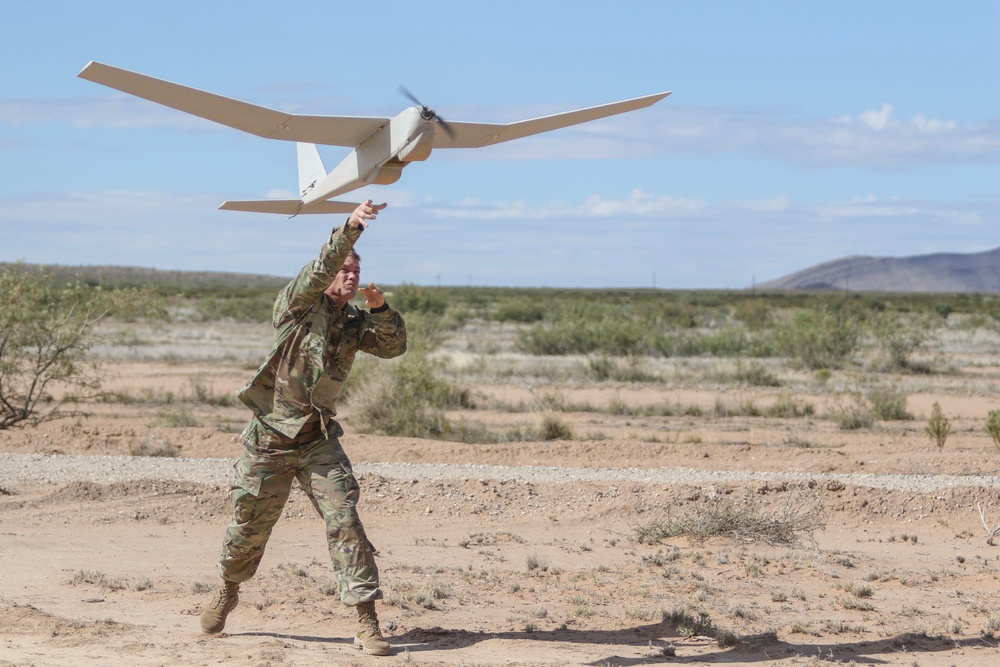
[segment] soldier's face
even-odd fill
[[[341,307],[356,295],[358,289],[360,278],[360,263],[353,258],[349,257],[344,263],[329,286],[324,292],[335,300]]]

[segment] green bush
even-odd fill
[[[931,440],[939,449],[943,449],[951,429],[950,422],[944,414],[938,402],[934,402],[932,409],[932,414],[925,429],[926,433]]]
[[[734,317],[745,324],[750,330],[763,330],[770,326],[772,318],[772,309],[768,302],[762,299],[753,299],[739,302],[734,306]]]
[[[889,371],[908,371],[926,372],[930,369],[923,366],[915,366],[913,360],[915,354],[922,351],[931,333],[931,327],[926,317],[904,317],[894,313],[882,312],[873,317],[870,326],[881,359],[879,365],[880,370]]]
[[[876,418],[885,421],[904,421],[914,419],[913,415],[906,410],[907,395],[901,388],[894,386],[887,387],[880,386],[869,390],[866,395],[867,399]]]
[[[135,290],[109,290],[80,282],[60,283],[48,272],[23,270],[19,264],[0,272],[0,430],[17,425],[30,425],[78,413],[64,409],[65,405],[100,397],[102,373],[98,364],[87,359],[86,352],[100,339],[95,326],[113,313],[130,314],[146,312],[154,308],[147,293]],[[57,386],[63,390],[58,399],[51,390]]]
[[[624,317],[603,316],[591,318],[573,316],[561,318],[557,321],[540,323],[521,333],[515,343],[518,350],[535,355],[581,355],[598,354],[620,356],[631,354],[649,354],[655,350],[656,333],[648,323]]]
[[[755,333],[739,325],[728,325],[717,329],[702,331],[694,330],[677,333],[665,333],[653,339],[653,345],[656,351],[667,357],[679,357],[710,356],[722,358],[747,357],[752,358],[761,358],[773,356],[773,348],[768,336]]]
[[[469,405],[470,393],[454,387],[440,376],[439,364],[426,354],[411,350],[400,358],[388,361],[379,360],[370,366],[349,392],[349,402],[353,415],[363,431],[387,435],[442,439],[448,439],[453,429],[444,414],[445,410]]]
[[[444,293],[433,288],[410,284],[404,284],[393,289],[387,295],[387,300],[394,309],[405,315],[416,312],[440,315],[444,313],[449,303]]]
[[[988,414],[984,428],[986,432],[993,440],[995,446],[1000,450],[1000,410],[991,410]]]
[[[494,319],[501,322],[512,321],[522,323],[535,323],[545,319],[546,307],[542,302],[528,298],[522,298],[513,300],[504,300],[497,304]]]
[[[816,309],[802,310],[778,323],[772,331],[774,348],[777,353],[797,361],[805,368],[812,370],[841,367],[857,350],[860,343],[862,322],[858,316],[844,309],[834,310],[825,305]]]

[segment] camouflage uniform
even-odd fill
[[[275,341],[268,358],[238,395],[254,414],[242,435],[245,451],[235,466],[236,475],[230,490],[235,513],[227,528],[218,570],[225,581],[240,583],[254,576],[267,541],[289,495],[293,478],[297,480],[326,523],[328,543],[342,601],[350,606],[382,598],[374,552],[355,509],[360,489],[338,438],[344,434],[337,420],[335,405],[358,350],[386,359],[405,352],[406,334],[402,316],[385,305],[368,313],[348,304],[343,309],[323,293],[335,277],[361,232],[346,225],[334,230],[317,260],[305,266],[276,299],[273,315]]]

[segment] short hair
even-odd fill
[[[361,259],[361,256],[352,248],[349,253],[348,257],[360,263]]]

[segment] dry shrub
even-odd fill
[[[442,378],[439,364],[423,351],[413,349],[401,358],[371,365],[349,392],[349,400],[355,419],[359,421],[363,431],[387,435],[447,439],[453,428],[443,410],[468,406],[470,399],[468,392],[456,388]]]
[[[131,456],[160,457],[170,458],[179,456],[179,449],[177,445],[170,441],[165,439],[159,439],[151,433],[148,433],[144,440],[135,442],[130,447]]]
[[[572,440],[574,436],[572,429],[569,424],[558,417],[556,413],[548,412],[542,417],[540,428],[540,435],[542,439],[547,441],[556,440]]]
[[[800,487],[791,490],[780,506],[770,510],[763,507],[755,494],[747,493],[737,499],[721,496],[705,499],[691,507],[689,512],[681,516],[668,516],[666,520],[640,526],[636,530],[638,540],[643,543],[654,543],[667,538],[683,536],[699,543],[715,537],[724,537],[744,541],[763,541],[769,544],[796,544],[803,535],[811,537],[812,533],[825,525],[821,499]]]

